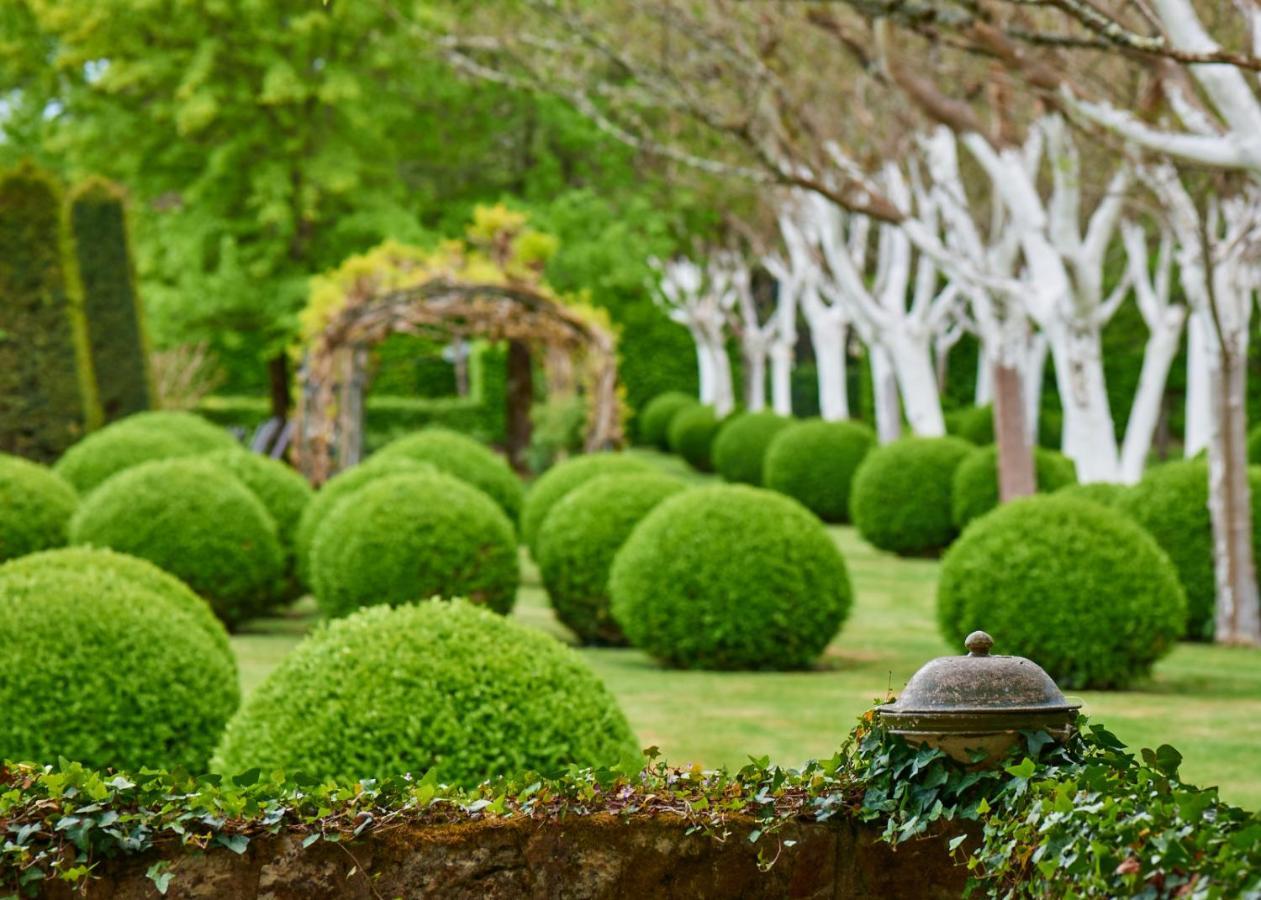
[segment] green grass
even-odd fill
[[[964,651],[946,645],[935,629],[934,591],[939,563],[929,560],[905,560],[876,551],[860,539],[851,527],[830,528],[848,563],[857,595],[853,612],[816,671],[789,673],[712,673],[663,670],[637,650],[583,649],[578,650],[617,696],[644,746],[656,745],[671,763],[740,766],[751,756],[767,755],[785,766],[833,753],[856,719],[876,698],[900,689],[918,667],[933,657]],[[1118,693],[1087,692],[1079,696],[1087,713],[1113,730],[1133,748],[1171,743],[1185,755],[1183,774],[1192,783],[1221,785],[1224,798],[1249,808],[1261,808],[1261,651],[1183,644],[1157,666],[1153,679],[1138,689]],[[309,599],[282,618],[263,620],[233,638],[245,693],[258,684],[317,618]],[[514,617],[567,641],[571,635],[553,618],[533,566],[523,557],[523,583]]]

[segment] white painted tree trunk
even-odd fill
[[[911,430],[915,435],[932,437],[945,435],[944,421],[931,354],[930,341],[928,334],[911,334],[907,328],[891,331],[885,338],[885,345],[900,389],[902,401]]]
[[[993,402],[993,392],[992,369],[990,361],[991,355],[983,345],[978,355],[975,392],[974,397],[974,405],[983,406]]]
[[[711,354],[703,334],[698,327],[689,327],[689,332],[694,340],[698,374],[698,398],[702,404],[712,405],[714,393],[714,374]]]
[[[1037,446],[1039,439],[1039,428],[1046,361],[1049,353],[1049,345],[1045,337],[1039,332],[1029,335],[1021,373],[1021,380],[1024,397],[1024,425],[1032,446]]]
[[[881,444],[888,443],[901,437],[902,425],[896,372],[887,350],[879,344],[871,344],[868,349],[873,385],[877,438]]]
[[[1055,365],[1057,385],[1064,414],[1063,452],[1076,463],[1078,479],[1083,483],[1116,480],[1119,468],[1119,455],[1107,393],[1102,360],[1101,336],[1098,327],[1072,327],[1056,320],[1050,326],[1047,336]]]
[[[771,403],[773,411],[782,416],[792,416],[792,374],[794,358],[793,345],[778,338],[769,349],[770,369]]]
[[[730,360],[725,346],[721,339],[711,335],[706,338],[707,353],[710,359],[712,378],[712,395],[710,403],[719,419],[728,415],[735,409],[735,394]]]
[[[830,309],[807,317],[816,364],[819,393],[820,415],[825,421],[838,421],[850,418],[846,373],[846,360],[845,356],[848,327],[843,318]]]
[[[1119,479],[1122,483],[1133,484],[1141,479],[1159,420],[1168,374],[1179,348],[1184,311],[1180,306],[1169,310],[1165,322],[1150,334],[1145,350],[1138,385],[1131,409],[1121,450]]]
[[[1210,437],[1211,395],[1209,380],[1209,357],[1208,334],[1213,325],[1205,321],[1208,312],[1201,310],[1194,310],[1189,317],[1187,325],[1187,354],[1184,451],[1186,457],[1191,458],[1207,449]]]
[[[767,367],[768,349],[763,342],[746,342],[743,349],[745,396],[745,408],[751,412],[760,412],[766,408]]]

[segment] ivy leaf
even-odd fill
[[[216,835],[216,842],[226,847],[239,855],[244,854],[249,845],[249,839],[247,836],[238,834],[234,835],[226,835],[221,833]]]
[[[174,876],[169,861],[161,860],[149,866],[146,872],[146,876],[154,885],[160,895],[165,896]]]
[[[1004,770],[1013,777],[1025,779],[1032,777],[1036,770],[1036,765],[1032,759],[1026,756],[1019,764],[1008,766]]]

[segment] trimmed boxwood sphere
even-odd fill
[[[96,768],[112,767],[132,771],[149,766],[204,771],[212,749],[239,700],[237,675],[229,657],[208,635],[201,623],[147,586],[101,569],[67,570],[48,567],[24,572],[8,571],[0,581],[0,658],[4,659],[0,696],[4,725],[0,730],[0,758],[56,764],[60,756]]]
[[[694,468],[700,471],[712,471],[712,444],[722,424],[711,407],[697,405],[680,409],[672,419],[669,428],[669,446],[672,451],[680,456]]]
[[[826,522],[836,523],[848,521],[851,486],[857,468],[875,443],[875,434],[869,427],[857,422],[812,420],[795,424],[777,433],[767,450],[764,466],[764,486],[796,499]]]
[[[1055,494],[1060,497],[1064,497],[1087,500],[1109,507],[1116,508],[1120,507],[1123,498],[1128,489],[1126,485],[1106,482],[1092,482],[1083,484],[1073,483],[1068,484],[1056,490]]]
[[[672,478],[651,472],[644,474],[605,475],[588,481],[571,491],[550,510],[539,538],[538,562],[540,575],[558,619],[586,643],[620,645],[626,642],[621,629],[612,616],[608,584],[613,559],[640,520],[665,499],[685,489],[683,484]]]
[[[289,466],[277,460],[242,448],[216,451],[205,458],[224,468],[233,475],[253,493],[268,511],[276,525],[278,539],[288,555],[293,553],[296,526],[313,492],[306,479]]]
[[[1013,500],[974,522],[944,557],[938,589],[938,614],[943,634],[952,645],[960,647],[966,634],[982,628],[994,637],[997,651],[1029,658],[1044,668],[1063,688],[1121,688],[1149,672],[1153,663],[1171,649],[1185,628],[1186,600],[1172,562],[1149,535],[1125,515],[1092,502],[1049,495]]]
[[[980,446],[993,444],[995,440],[992,404],[956,409],[946,416],[947,431]],[[1058,448],[1061,444],[1062,416],[1057,410],[1044,409],[1039,413],[1037,441],[1040,446],[1049,449]]]
[[[66,544],[68,539],[68,525],[78,503],[78,497],[70,485],[47,467],[12,455],[0,453],[0,561]]]
[[[520,479],[501,457],[474,439],[457,432],[436,428],[429,428],[404,437],[387,444],[375,455],[384,458],[406,457],[419,462],[428,463],[482,491],[501,507],[514,527],[519,519],[524,493]]]
[[[957,528],[963,529],[969,522],[999,505],[998,460],[998,448],[992,445],[974,450],[958,466],[953,477],[952,492],[952,518]],[[1035,446],[1034,451],[1035,479],[1039,492],[1051,492],[1076,482],[1076,470],[1071,460],[1059,453]]]
[[[715,486],[690,490],[661,502],[634,530],[615,558],[609,580],[614,614],[631,643],[671,666],[713,669],[795,669],[813,664],[839,629],[850,609],[852,592],[843,557],[820,522],[798,503],[773,492],[744,486]]]
[[[1204,460],[1192,459],[1161,464],[1148,470],[1139,483],[1128,488],[1117,506],[1148,531],[1174,563],[1187,597],[1188,612],[1186,637],[1192,640],[1212,640],[1215,629],[1216,583],[1214,566],[1212,524],[1208,503],[1208,465]],[[1253,530],[1252,537],[1254,558],[1261,560],[1261,473],[1250,467],[1249,472],[1253,511]]]
[[[904,555],[922,555],[938,552],[950,543],[957,534],[952,515],[952,486],[955,470],[975,446],[956,437],[931,438],[909,437],[872,449],[856,471],[851,489],[850,508],[851,518],[863,538],[878,548]]]
[[[669,428],[672,420],[676,413],[687,407],[699,405],[695,397],[678,391],[662,393],[649,401],[640,413],[638,431],[640,443],[662,449],[669,449]]]
[[[521,532],[523,540],[533,553],[537,552],[537,540],[541,526],[554,505],[571,491],[592,479],[606,475],[652,472],[653,468],[647,463],[634,457],[616,453],[600,453],[580,456],[560,463],[547,471],[535,482],[526,496],[521,517]]]
[[[384,457],[374,456],[364,462],[336,474],[319,489],[304,507],[294,532],[294,544],[299,580],[309,588],[312,584],[310,564],[311,544],[320,523],[341,501],[364,486],[380,478],[400,474],[412,474],[438,471],[436,467],[405,457]]]
[[[569,766],[608,766],[638,754],[637,742],[614,698],[576,653],[547,635],[463,602],[434,601],[392,609],[375,606],[321,627],[294,649],[248,699],[228,726],[213,765],[217,771],[230,774],[257,767],[320,778],[379,778],[435,770],[441,782],[470,786],[497,776],[513,777],[531,771],[555,775]]]
[[[110,548],[146,559],[178,577],[209,602],[220,619],[230,627],[266,609],[272,602],[283,573],[283,556],[272,518],[257,498],[243,484],[214,463],[201,459],[177,459],[151,462],[128,469],[108,480],[83,501],[71,523],[71,542]]]
[[[519,580],[517,545],[512,525],[492,500],[472,486],[444,473],[394,475],[373,481],[338,504],[320,524],[310,549],[314,592],[321,608],[328,616],[344,616],[366,605],[400,605],[439,596],[460,596],[504,614],[512,609]]]
[[[772,412],[757,412],[734,415],[725,421],[714,440],[712,448],[712,460],[715,468],[725,481],[760,486],[763,482],[764,461],[768,448],[775,437],[793,424],[791,419]]]
[[[87,436],[68,449],[53,467],[84,496],[114,474],[148,461],[189,456],[240,446],[228,432],[191,413],[156,411],[139,413],[117,421]]]
[[[0,583],[11,577],[27,577],[44,572],[86,573],[92,577],[113,576],[138,589],[161,596],[196,623],[222,652],[235,672],[236,662],[230,646],[227,632],[207,602],[176,577],[143,559],[103,548],[85,547],[66,547],[28,555],[0,565]]]

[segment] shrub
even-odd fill
[[[637,430],[640,443],[649,446],[654,446],[663,450],[669,449],[669,428],[676,413],[685,408],[699,405],[695,397],[681,392],[669,391],[658,395],[648,402],[640,413]]]
[[[796,499],[826,522],[848,522],[849,500],[854,473],[875,442],[874,431],[858,422],[814,420],[795,424],[777,433],[767,449],[764,467],[765,486]]]
[[[273,521],[257,498],[240,482],[213,463],[198,459],[173,459],[146,463],[129,469],[108,480],[82,502],[71,524],[72,543],[107,547],[147,559],[176,576],[209,601],[218,617],[231,627],[267,608],[275,597],[283,571],[283,558]]]
[[[722,424],[711,407],[696,405],[683,408],[672,418],[669,430],[669,445],[671,450],[680,456],[694,468],[700,471],[712,471],[712,460],[711,451],[713,442]]]
[[[44,466],[15,456],[0,453],[0,561],[63,545],[68,542],[68,524],[79,500],[70,485]]]
[[[116,187],[100,179],[91,179],[74,190],[70,207],[70,224],[83,291],[88,341],[104,418],[109,421],[150,408],[153,393],[148,364],[147,342],[143,328],[144,319],[129,250],[126,218],[122,194]]]
[[[617,645],[625,644],[625,638],[611,611],[608,583],[613,559],[638,523],[659,503],[685,488],[676,479],[651,473],[602,475],[578,486],[552,507],[539,538],[538,562],[540,575],[558,619],[586,643]]]
[[[1211,516],[1208,505],[1208,465],[1204,460],[1194,459],[1166,463],[1149,469],[1139,483],[1128,488],[1119,500],[1118,507],[1149,532],[1173,562],[1186,595],[1188,609],[1186,637],[1193,640],[1212,640],[1215,628],[1216,587]],[[1253,510],[1253,556],[1261,561],[1261,474],[1251,468],[1249,472]]]
[[[100,421],[100,409],[89,354],[80,293],[73,269],[63,257],[62,206],[61,192],[48,175],[28,165],[0,176],[0,427],[0,450],[49,463]]]
[[[97,574],[116,577],[131,586],[162,597],[195,622],[222,653],[235,670],[236,662],[230,646],[227,632],[206,601],[179,579],[144,559],[102,548],[82,547],[66,547],[27,555],[0,565],[0,578],[32,575],[46,571]]]
[[[904,555],[930,554],[939,551],[951,542],[956,534],[951,508],[952,481],[957,468],[974,447],[958,437],[928,438],[910,437],[872,449],[855,472],[850,499],[851,518],[861,535],[876,547]]]
[[[87,765],[136,771],[143,767],[185,768],[203,772],[216,741],[239,699],[236,673],[231,662],[194,618],[162,595],[107,570],[46,568],[7,571],[0,581],[0,655],[5,659],[5,674],[0,680],[0,709],[4,709],[4,728],[0,729],[0,758],[56,764],[61,756]]]
[[[225,469],[249,489],[259,500],[272,518],[276,525],[278,539],[287,556],[292,557],[297,524],[314,492],[304,477],[282,462],[242,448],[235,448],[211,453],[204,458]]]
[[[972,520],[998,506],[1000,497],[997,448],[992,445],[974,450],[956,467],[952,484],[952,516],[955,526],[961,530]],[[1038,491],[1051,492],[1077,481],[1075,466],[1068,458],[1056,452],[1037,447],[1034,451],[1035,478]]]
[[[983,446],[993,444],[995,440],[992,405],[968,407],[952,411],[946,418],[947,431],[977,445]],[[1040,446],[1049,449],[1057,449],[1061,444],[1062,417],[1058,410],[1044,409],[1039,412],[1037,441]]]
[[[150,461],[191,456],[216,450],[239,447],[227,431],[220,429],[189,413],[171,412],[140,413],[121,420],[93,433],[69,448],[54,466],[55,470],[85,496],[113,475],[132,467]]]
[[[311,545],[319,525],[340,502],[374,480],[392,475],[438,472],[434,466],[405,457],[386,457],[374,456],[362,463],[337,473],[317,491],[303,509],[294,535],[295,551],[299,580],[308,587],[312,586],[310,559]]]
[[[504,460],[482,444],[464,435],[442,429],[433,428],[420,431],[392,442],[384,447],[377,455],[386,458],[401,456],[429,464],[479,489],[497,503],[515,526],[522,507],[523,491],[520,480]]]
[[[843,557],[819,521],[796,502],[772,492],[744,486],[717,486],[694,489],[663,501],[636,527],[615,558],[610,577],[613,614],[632,643],[668,664],[688,668],[731,669],[791,669],[811,665],[835,635],[849,611],[852,593]]]
[[[1128,489],[1126,485],[1114,483],[1100,482],[1093,482],[1083,484],[1071,483],[1059,488],[1055,492],[1056,496],[1087,500],[1109,507],[1118,508],[1121,504],[1124,496]]]
[[[752,413],[742,413],[731,417],[724,422],[713,442],[712,449],[712,458],[714,466],[723,479],[729,482],[762,486],[764,462],[768,448],[775,436],[793,424],[791,419],[768,411]]]
[[[1186,625],[1186,600],[1172,562],[1149,535],[1123,514],[1088,501],[1048,496],[1025,498],[1007,504],[975,521],[944,557],[938,589],[938,616],[943,633],[954,646],[961,646],[965,634],[981,628],[992,634],[1002,652],[1032,658],[1065,688],[1119,688],[1148,673],[1153,663],[1171,649]]]
[[[435,770],[440,781],[468,786],[496,776],[515,776],[531,771],[551,773],[569,766],[609,765],[637,753],[635,739],[615,700],[575,653],[547,635],[462,602],[432,601],[393,609],[375,607],[321,627],[294,649],[254,692],[228,726],[213,763],[218,772],[235,773],[256,767],[322,778],[382,777]]]
[[[364,606],[379,604],[397,605],[439,596],[462,596],[504,614],[512,609],[519,580],[516,541],[512,526],[494,502],[470,485],[443,473],[394,475],[371,482],[337,505],[318,527],[311,548],[312,585],[319,605],[328,616],[344,616]]]
[[[561,463],[544,473],[532,486],[525,499],[521,517],[521,532],[524,543],[536,554],[538,549],[537,542],[541,526],[554,505],[574,489],[592,479],[606,475],[652,472],[653,468],[642,460],[623,454],[604,453],[579,456]]]

